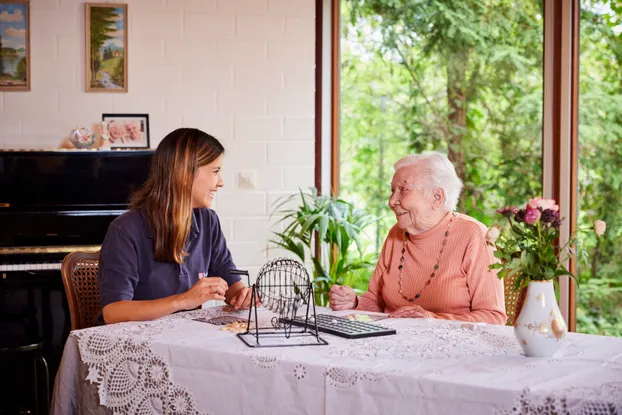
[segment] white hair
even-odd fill
[[[454,166],[444,154],[434,151],[430,151],[419,154],[406,156],[398,160],[394,165],[395,171],[405,167],[418,167],[419,176],[423,181],[423,185],[426,186],[426,190],[432,190],[436,188],[442,188],[445,193],[445,200],[444,205],[447,210],[452,211],[456,209],[460,194],[463,188],[463,183],[456,173]]]

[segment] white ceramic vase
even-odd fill
[[[562,340],[567,332],[567,326],[562,316],[556,300],[553,281],[530,281],[523,305],[514,327],[515,334],[527,357],[552,357],[561,345]]]

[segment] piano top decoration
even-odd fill
[[[92,132],[90,128],[86,127],[80,127],[73,130],[70,135],[70,140],[73,145],[77,148],[90,148],[94,144],[96,139],[96,135]]]

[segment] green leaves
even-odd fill
[[[314,266],[314,279],[319,305],[326,305],[328,291],[333,284],[342,284],[347,277],[359,270],[373,268],[373,263],[363,258],[360,233],[378,219],[357,208],[350,203],[338,198],[318,194],[316,188],[311,188],[307,194],[301,190],[297,193],[277,200],[272,215],[283,215],[277,223],[285,223],[285,229],[281,232],[273,232],[274,237],[270,242],[274,245],[292,252],[304,262],[309,256]],[[319,241],[328,255],[326,261],[315,255],[315,241]],[[288,207],[298,203],[297,208]]]

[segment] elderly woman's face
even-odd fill
[[[389,205],[396,215],[397,223],[400,229],[421,229],[424,221],[432,212],[432,202],[431,197],[417,181],[417,173],[416,168],[409,167],[405,167],[396,171],[393,178],[391,186],[391,196],[389,199]]]

